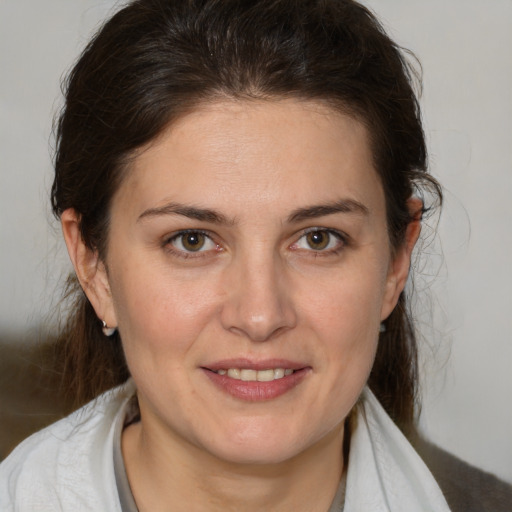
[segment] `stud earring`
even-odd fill
[[[116,327],[108,327],[105,321],[103,319],[102,322],[102,330],[104,335],[108,337],[112,336],[115,333],[117,329]]]
[[[386,325],[382,322],[381,322],[379,330],[380,333],[382,333],[386,332]]]

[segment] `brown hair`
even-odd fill
[[[239,99],[294,98],[323,101],[365,123],[370,134],[375,166],[385,191],[390,242],[393,247],[401,245],[410,216],[406,203],[416,188],[431,184],[440,198],[439,186],[426,172],[426,150],[419,109],[413,86],[416,77],[400,49],[390,40],[369,10],[352,0],[136,0],[116,13],[91,40],[68,77],[65,94],[66,102],[58,123],[52,203],[56,216],[71,207],[79,214],[82,239],[103,258],[107,249],[110,201],[125,174],[128,160],[138,148],[156,138],[169,123],[198,105],[219,97]],[[82,402],[129,377],[118,333],[107,341],[92,307],[78,288],[76,302],[61,337],[60,349],[64,351],[66,387]],[[394,421],[406,432],[413,426],[417,383],[416,341],[404,293],[382,332],[369,384]]]

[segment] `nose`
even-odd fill
[[[252,341],[267,341],[292,328],[296,325],[297,317],[293,302],[293,293],[288,285],[284,266],[277,256],[271,255],[259,256],[253,255],[246,258],[239,258],[231,263],[228,276],[226,298],[222,306],[221,321],[224,328],[236,334],[246,337]]]

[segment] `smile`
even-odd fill
[[[275,399],[290,392],[300,384],[311,373],[312,368],[299,363],[281,360],[252,362],[242,359],[220,362],[202,368],[204,374],[217,389],[239,400],[255,402]]]
[[[220,369],[216,372],[218,375],[225,376],[232,379],[248,382],[269,382],[275,380],[281,379],[292,374],[295,370],[280,368],[259,370],[239,368],[230,368],[228,369]]]

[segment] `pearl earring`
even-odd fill
[[[105,321],[103,319],[102,322],[102,330],[104,335],[108,337],[112,336],[115,333],[117,329],[116,327],[108,327]]]

